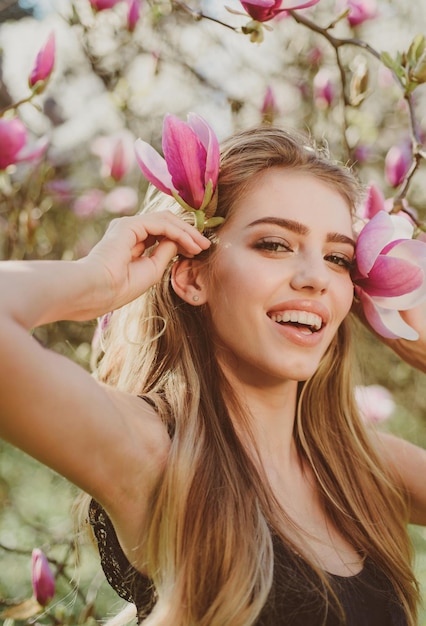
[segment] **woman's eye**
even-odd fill
[[[344,255],[336,254],[331,254],[326,257],[326,260],[332,263],[345,269],[350,270],[352,266],[353,262],[350,258]]]
[[[273,238],[265,238],[255,243],[254,247],[257,249],[273,252],[292,251],[291,247],[285,240]]]

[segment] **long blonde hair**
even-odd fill
[[[250,417],[240,405],[217,362],[208,306],[194,307],[182,301],[171,288],[171,265],[160,282],[133,303],[113,314],[104,339],[104,353],[97,370],[99,379],[131,393],[154,397],[160,414],[173,436],[167,465],[152,498],[149,519],[141,534],[144,538],[144,565],[158,592],[158,603],[145,624],[184,626],[248,626],[255,623],[272,586],[274,559],[272,536],[278,536],[291,553],[295,548],[288,529],[290,521],[275,500],[261,467],[238,436],[230,415],[238,416],[250,432]],[[315,474],[327,513],[353,548],[370,557],[390,580],[406,614],[409,626],[415,625],[418,593],[410,563],[411,550],[407,532],[407,502],[389,479],[359,417],[353,397],[351,380],[350,319],[345,319],[313,378],[301,384],[294,435],[301,456]],[[258,174],[269,167],[293,168],[316,176],[339,191],[353,213],[360,189],[352,174],[316,149],[304,136],[265,126],[238,133],[223,144],[216,215],[228,217],[242,194],[248,193]],[[202,256],[214,272],[215,245]],[[154,209],[170,208],[170,200],[159,198]]]

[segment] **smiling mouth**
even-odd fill
[[[295,310],[287,310],[282,312],[268,314],[271,320],[282,325],[290,325],[307,332],[314,333],[319,331],[323,326],[323,319],[318,315],[310,312]]]

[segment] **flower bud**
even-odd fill
[[[28,79],[29,87],[34,88],[39,82],[46,82],[49,78],[53,70],[55,59],[55,37],[53,33],[51,33],[45,45],[40,50],[37,56],[32,70]],[[40,92],[43,89],[39,89]]]
[[[326,68],[321,68],[315,76],[313,81],[314,93],[314,98],[317,106],[324,109],[330,107],[334,100],[336,92],[334,83],[330,71]]]
[[[410,77],[416,81],[417,83],[421,84],[426,82],[426,49],[422,54],[418,60],[416,64],[410,73]]]
[[[402,183],[409,168],[412,160],[411,153],[407,145],[403,144],[404,145],[396,145],[391,147],[385,158],[385,177],[390,186],[397,187]]]
[[[376,4],[375,0],[347,0],[347,6],[349,9],[347,19],[351,27],[355,27],[361,24],[370,19],[372,19],[377,16],[377,11]]]
[[[261,109],[261,113],[263,121],[272,124],[276,115],[279,113],[274,94],[272,89],[269,85],[266,91]]]
[[[138,22],[140,17],[141,5],[141,0],[128,0],[127,26],[128,32],[134,32],[136,26]]]
[[[120,0],[89,0],[90,3],[92,7],[95,11],[101,11],[107,9],[113,8]]]
[[[38,548],[33,550],[32,555],[32,584],[35,598],[41,606],[46,606],[54,596],[55,590],[55,580],[46,557],[42,551]]]

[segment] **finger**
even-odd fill
[[[163,239],[155,248],[149,257],[143,256],[133,262],[129,267],[129,277],[130,281],[138,291],[145,283],[149,285],[160,281],[171,260],[177,255],[177,245],[173,242],[167,239]]]
[[[210,246],[210,241],[205,237],[193,226],[172,213],[166,211],[144,216],[136,216],[130,219],[127,225],[133,232],[137,242],[144,241],[150,238],[150,246],[156,240],[162,237],[175,241],[184,251],[190,254],[197,254],[206,249]]]

